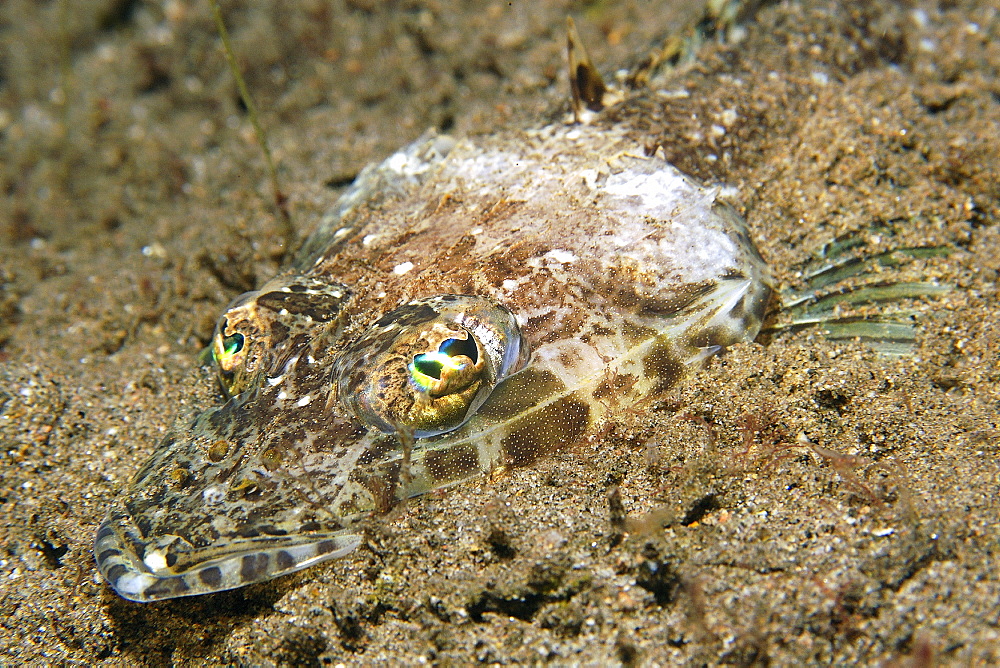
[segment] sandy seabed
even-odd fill
[[[862,235],[875,247],[949,245],[955,252],[898,271],[956,287],[942,299],[916,303],[921,333],[912,356],[884,359],[862,343],[830,341],[811,329],[732,349],[666,396],[616,416],[600,436],[535,465],[417,499],[347,558],[264,584],[221,594],[143,605],[123,601],[99,578],[91,553],[93,534],[107,507],[176,419],[220,400],[211,375],[195,362],[228,300],[278,272],[285,252],[259,149],[222,57],[207,2],[100,0],[72,3],[7,0],[0,8],[0,186],[0,505],[0,663],[69,665],[442,663],[803,664],[986,665],[1000,662],[1000,570],[997,566],[1000,471],[1000,352],[997,278],[1000,267],[1000,7],[989,1],[761,2],[726,45],[710,40],[656,84],[671,92],[620,121],[687,173],[730,186],[780,284],[795,288],[814,249],[843,233]],[[607,71],[633,66],[673,32],[680,9],[671,2],[578,3],[301,0],[283,3],[225,2],[224,14],[267,128],[298,233],[304,236],[359,170],[433,127],[464,135],[563,117],[564,16],[574,15],[594,59]],[[623,537],[611,525],[618,498],[627,515]]]

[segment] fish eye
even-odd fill
[[[346,349],[335,367],[335,381],[340,402],[361,421],[386,433],[406,430],[418,438],[432,436],[456,429],[467,421],[500,382],[523,366],[527,354],[514,316],[508,309],[488,298],[471,296],[430,298],[410,303],[380,318],[368,332]]]
[[[243,333],[237,331],[230,334],[225,333],[231,327],[228,321],[224,316],[217,327],[212,343],[212,357],[222,372],[232,373],[242,361],[242,354],[246,346],[246,338]]]
[[[223,353],[223,357],[231,357],[242,351],[244,346],[245,338],[241,333],[237,332],[229,336],[224,337],[222,341]]]
[[[464,339],[450,338],[441,343],[436,351],[421,353],[414,356],[409,368],[412,380],[422,387],[427,388],[429,384],[426,379],[441,381],[443,376],[455,373],[477,365],[480,358],[478,347],[474,335]]]
[[[212,358],[215,364],[220,384],[228,396],[234,396],[245,390],[250,384],[248,368],[252,364],[248,356],[251,340],[246,332],[236,331],[226,316],[218,322],[211,347]]]

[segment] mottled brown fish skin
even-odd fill
[[[307,244],[289,272],[238,298],[220,319],[212,351],[228,401],[175,428],[111,508],[96,537],[95,553],[100,571],[125,599],[147,601],[213,592],[266,580],[348,553],[361,542],[361,522],[395,508],[401,500],[503,467],[525,466],[591,435],[615,412],[675,386],[691,367],[728,345],[754,339],[773,291],[770,276],[739,215],[711,188],[703,187],[613,129],[558,124],[535,130],[503,132],[471,142],[431,134],[362,173]],[[463,379],[452,392],[431,396],[431,387],[448,387],[449,372]],[[444,321],[452,334],[428,334]]]

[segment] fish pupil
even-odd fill
[[[440,381],[443,364],[439,361],[432,359],[426,354],[421,354],[414,357],[413,365],[416,371],[424,375]]]
[[[478,361],[478,349],[474,340],[470,337],[465,339],[450,338],[442,342],[436,352],[418,354],[413,359],[412,369],[418,373],[441,381],[442,372],[446,363],[452,368],[458,368],[463,365],[448,364],[450,361],[460,356],[464,356],[470,359],[474,366]]]
[[[465,339],[459,339],[453,338],[445,340],[439,347],[438,351],[450,357],[455,357],[464,355],[470,359],[474,365],[478,363],[478,351],[476,343],[471,336]]]
[[[245,339],[243,335],[239,333],[234,333],[234,334],[226,337],[223,341],[223,345],[225,354],[230,356],[236,354],[242,350],[244,346]]]

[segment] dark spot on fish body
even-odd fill
[[[254,538],[259,536],[260,534],[259,530],[252,526],[248,525],[242,525],[235,531],[235,535],[244,538]]]
[[[352,443],[363,436],[367,431],[364,425],[355,418],[345,419],[333,415],[329,415],[320,433],[316,434],[316,441],[313,449],[318,452],[337,453],[342,449],[344,443]],[[294,447],[287,451],[296,452]],[[381,444],[382,440],[377,441]]]
[[[699,348],[718,347],[723,348],[731,345],[739,339],[734,336],[730,328],[722,326],[714,326],[698,330],[692,333],[688,338],[689,345]]]
[[[150,477],[160,475],[162,471],[161,467],[161,461],[159,457],[154,456],[149,459],[137,472],[132,478],[130,482],[130,486],[135,487],[144,485]],[[173,447],[175,441],[170,435],[162,441],[156,452],[162,452],[167,451]]]
[[[226,402],[223,406],[207,411],[198,417],[193,429],[199,431],[203,430],[218,434],[230,433],[234,436],[248,428],[250,419],[249,415],[260,393],[259,388],[252,388]],[[203,428],[199,423],[203,420],[207,423]]]
[[[460,269],[468,263],[468,257],[476,245],[475,237],[468,235],[464,235],[445,253],[438,256],[437,260],[434,265],[434,269],[441,274],[446,275]],[[467,288],[459,291],[464,292],[469,292]]]
[[[267,553],[257,553],[244,556],[241,561],[240,577],[245,582],[254,582],[266,576],[269,559]]]
[[[143,593],[148,599],[155,600],[163,598],[170,598],[184,595],[190,588],[181,577],[170,577],[157,580],[154,584],[150,585]]]
[[[327,554],[332,552],[337,549],[337,543],[332,540],[323,540],[316,545],[316,550],[318,554]]]
[[[276,321],[269,322],[269,329],[268,334],[272,341],[287,341],[290,337],[290,328],[282,322]]]
[[[365,449],[365,450],[359,457],[357,461],[357,466],[362,467],[384,460],[386,456],[398,450],[400,446],[397,438],[390,436],[383,436],[376,439],[374,443]]]
[[[530,367],[507,379],[495,388],[486,403],[481,406],[477,414],[487,421],[499,422],[513,417],[530,409],[550,397],[566,391],[566,385],[550,371],[543,369],[535,369]]]
[[[716,286],[715,281],[706,281],[699,283],[690,283],[675,289],[664,295],[647,296],[640,299],[637,310],[640,315],[662,317],[670,317],[680,313],[690,306],[698,299],[710,293]]]
[[[335,319],[340,312],[343,300],[334,298],[328,294],[302,294],[279,291],[262,295],[257,298],[257,303],[275,312],[286,311],[291,314],[308,317],[317,322],[327,322]],[[271,334],[277,339],[284,334],[278,328],[284,329],[286,333],[288,328],[280,323],[273,321]]]
[[[444,482],[457,479],[465,478],[479,471],[479,462],[476,449],[470,444],[463,444],[429,452],[424,456],[424,462],[435,482]]]
[[[626,319],[619,326],[617,330],[629,346],[636,346],[652,337],[656,336],[656,330],[630,321]]]
[[[566,350],[561,350],[558,355],[558,359],[561,365],[565,367],[571,368],[580,362],[580,356],[575,350],[571,352]]]
[[[516,422],[513,430],[500,441],[504,456],[504,463],[512,468],[530,465],[542,456],[550,454],[573,444],[585,433],[590,421],[590,408],[588,404],[575,398],[571,395],[557,400],[539,410],[530,412]]]
[[[201,538],[196,540],[194,536],[189,537],[189,542],[198,547],[204,547],[218,540],[222,535],[218,530],[208,525],[205,529]]]
[[[118,580],[127,570],[126,566],[122,564],[117,564],[108,569],[107,574],[106,574],[109,581],[115,584]]]
[[[660,392],[673,388],[683,377],[685,372],[685,365],[678,357],[674,347],[670,341],[661,336],[657,336],[649,350],[643,355],[642,362],[646,376],[656,380],[653,391]]]
[[[591,332],[582,334],[580,338],[588,342],[592,336],[608,337],[616,331],[616,330],[599,323],[594,323],[591,327]]]
[[[382,328],[394,324],[401,328],[413,324],[431,320],[437,316],[438,312],[428,304],[424,303],[416,303],[407,305],[390,312],[375,322],[374,327]],[[391,343],[391,338],[387,343]]]
[[[502,221],[514,219],[517,212],[525,206],[526,202],[522,200],[509,199],[505,197],[497,202],[487,209],[483,210],[482,214],[476,218],[476,225],[483,227],[490,227],[494,221]]]
[[[100,526],[95,538],[95,542],[100,542],[104,539],[114,534],[114,530],[109,522],[118,522],[125,518],[120,516],[120,514],[116,512]]]
[[[273,525],[263,525],[259,527],[259,532],[264,535],[273,536],[284,536],[288,534],[288,531],[284,529],[281,529]]]
[[[150,536],[153,530],[152,522],[145,510],[145,503],[141,508],[138,504],[134,503],[126,503],[129,515],[134,521],[136,528],[141,536]]]
[[[527,266],[527,262],[530,258],[544,254],[549,248],[535,241],[521,241],[504,248],[500,248],[486,257],[478,272],[492,285],[499,286],[506,280],[516,280],[521,278],[532,271]]]
[[[280,550],[276,555],[276,561],[279,571],[285,571],[290,569],[295,566],[295,561],[291,554],[285,550]]]
[[[301,423],[295,426],[287,425],[275,425],[274,430],[271,434],[270,444],[272,449],[278,452],[294,452],[297,445],[306,442],[308,438],[307,431],[317,432],[323,428],[316,425],[314,420],[306,415],[298,415],[295,417],[301,417]]]
[[[521,330],[530,335],[536,332],[544,332],[548,330],[548,323],[553,322],[556,316],[554,312],[550,311],[538,315],[526,318]],[[550,332],[540,343],[551,342],[555,338]]]
[[[215,589],[221,585],[222,575],[220,568],[216,566],[212,566],[201,570],[199,573],[199,578],[203,584],[210,588]]]

